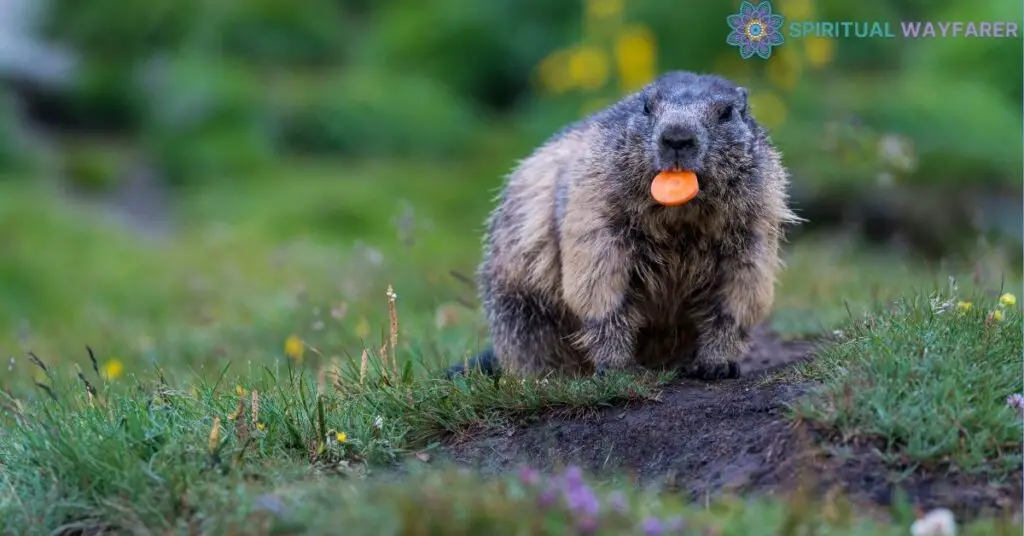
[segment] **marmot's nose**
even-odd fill
[[[697,144],[697,137],[695,133],[690,130],[680,126],[669,126],[664,129],[661,135],[661,144],[665,147],[670,149],[679,150],[696,148]]]

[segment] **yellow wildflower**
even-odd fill
[[[961,312],[965,312],[971,310],[973,306],[974,305],[970,302],[960,301],[957,305],[957,310]]]
[[[265,431],[266,425],[262,422],[257,422],[256,425],[257,430],[261,431]]]
[[[285,340],[284,350],[287,356],[297,361],[301,361],[304,350],[304,343],[297,335],[291,335]]]
[[[565,50],[557,50],[552,53],[543,60],[538,67],[538,74],[542,88],[551,93],[556,94],[568,91],[572,86],[572,81],[568,74],[569,52]]]
[[[609,76],[608,60],[605,53],[597,47],[583,45],[575,48],[569,58],[569,73],[576,86],[586,90],[595,90],[604,86]]]
[[[335,434],[335,438],[338,443],[345,443],[347,440],[347,434],[344,432],[339,432]]]
[[[809,63],[812,67],[819,68],[825,65],[831,61],[835,55],[835,40],[830,38],[814,37],[808,37],[805,41],[805,54]]]
[[[110,359],[104,363],[102,368],[103,374],[108,380],[113,380],[118,378],[123,374],[124,366],[122,362],[116,359]]]
[[[242,396],[246,396],[248,393],[246,389],[242,386],[240,385],[236,385],[235,390],[236,394],[241,397]]]
[[[1004,316],[1003,311],[999,310],[994,310],[990,315],[992,319],[998,322],[1001,322],[1004,318]]]
[[[1010,293],[1006,293],[999,297],[999,301],[1002,306],[1011,306],[1016,305],[1016,297]]]
[[[654,36],[648,27],[637,25],[625,29],[616,37],[615,48],[616,62],[617,60],[622,92],[628,92],[638,89],[649,82],[654,78],[656,69],[656,49]]]

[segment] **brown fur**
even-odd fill
[[[782,266],[778,252],[784,224],[799,221],[787,206],[788,175],[765,133],[746,110],[746,91],[718,77],[674,71],[605,110],[565,129],[523,160],[509,176],[497,206],[488,221],[478,281],[496,358],[501,371],[516,376],[548,372],[587,373],[639,365],[649,367],[681,367],[691,375],[711,379],[739,375],[737,360],[746,350],[749,329],[766,318],[773,303],[776,274]],[[656,205],[648,191],[654,175],[671,164],[696,169],[702,189],[696,200],[678,208]],[[657,141],[677,123],[699,131],[702,154],[673,152]]]

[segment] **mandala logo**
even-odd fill
[[[772,47],[780,45],[784,43],[782,31],[784,20],[782,15],[772,13],[771,6],[768,1],[763,1],[756,6],[746,1],[742,1],[739,13],[728,16],[726,20],[732,30],[726,40],[727,44],[737,46],[743,59],[748,59],[756,55],[767,60],[771,54]]]

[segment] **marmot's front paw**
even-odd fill
[[[713,363],[697,363],[683,369],[683,376],[694,379],[709,381],[715,381],[725,379],[733,379],[741,377],[741,370],[738,363],[731,361],[724,361]]]

